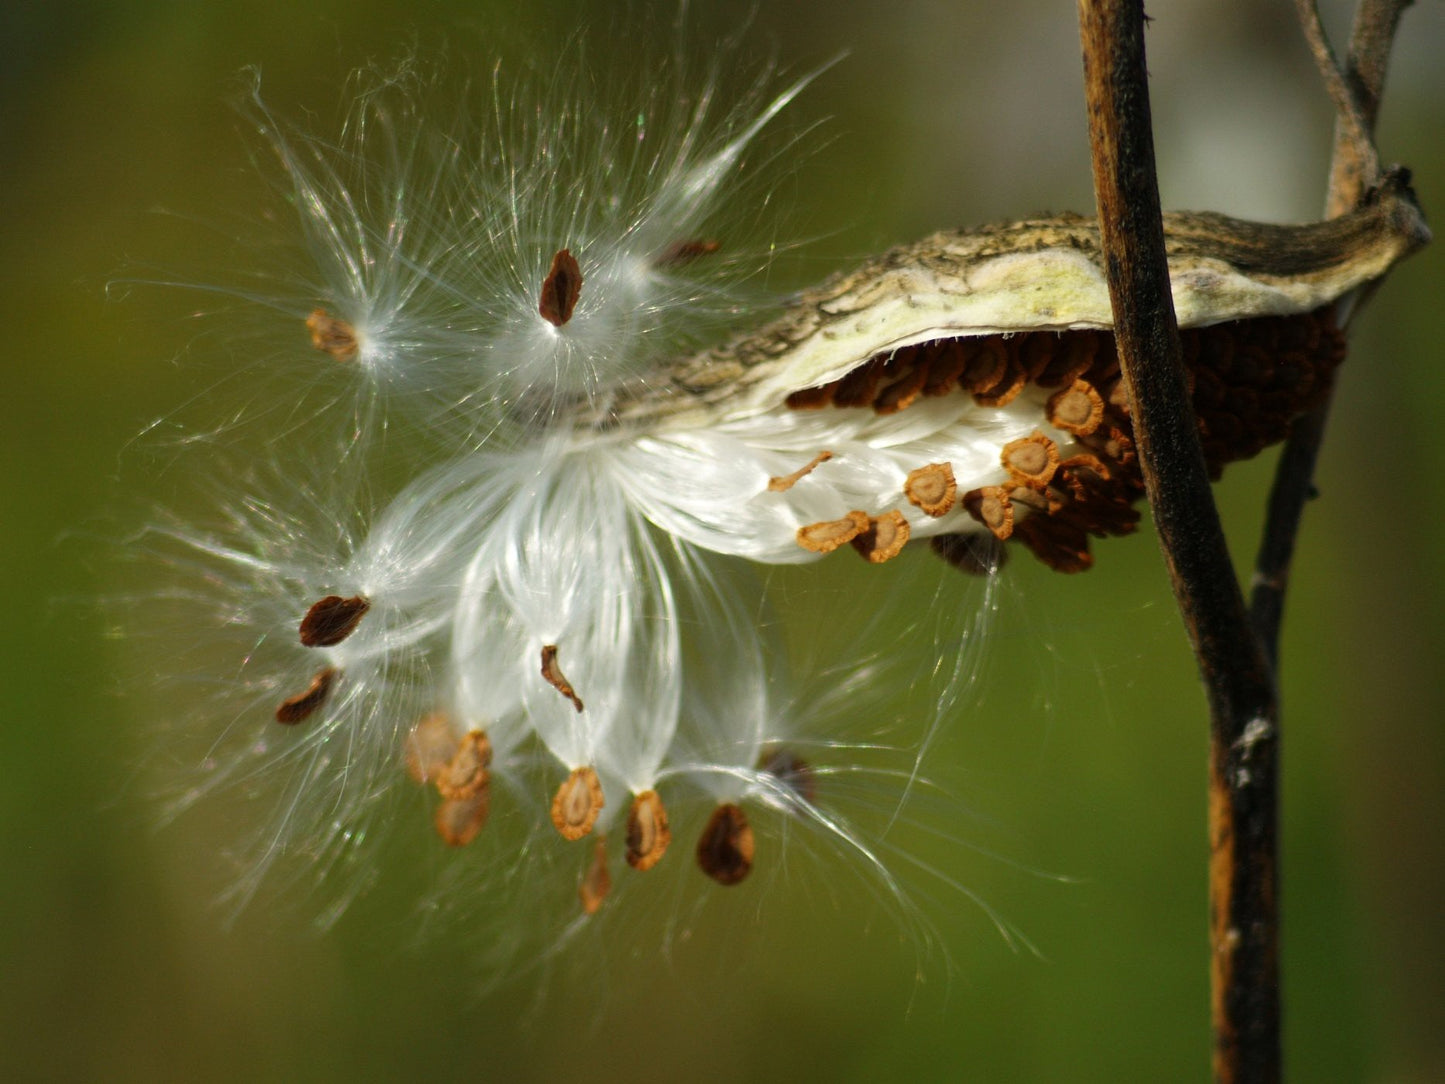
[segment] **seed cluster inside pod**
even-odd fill
[[[1145,493],[1135,454],[1128,402],[1112,334],[1101,329],[950,338],[920,343],[871,358],[836,381],[792,393],[785,401],[791,409],[868,408],[885,415],[905,409],[919,398],[965,394],[982,407],[1005,407],[1031,386],[1050,391],[1040,420],[1064,435],[1067,446],[1040,431],[1004,446],[1000,457],[1007,481],[967,492],[959,498],[966,511],[999,541],[1018,541],[1059,572],[1091,568],[1090,538],[1130,533],[1140,518],[1135,505]],[[1287,436],[1291,422],[1324,395],[1345,352],[1344,335],[1335,324],[1332,305],[1308,314],[1232,321],[1182,330],[1181,343],[1208,468],[1216,479],[1227,463],[1249,457]],[[942,515],[952,504],[951,479],[934,463],[911,473],[904,488],[909,501],[929,515]],[[863,513],[851,513],[847,520],[809,525],[799,532],[799,544],[822,553],[864,535]],[[934,550],[961,567],[974,569],[997,561],[958,541],[934,541]]]

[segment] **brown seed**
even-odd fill
[[[301,643],[308,647],[329,647],[341,643],[353,633],[371,606],[369,600],[362,596],[347,598],[331,594],[312,604],[300,624],[299,634]]]
[[[1009,539],[1014,527],[1014,512],[1005,487],[991,486],[967,492],[963,498],[963,505],[970,515],[985,526],[1001,541]]]
[[[789,409],[800,410],[819,410],[831,405],[835,387],[832,383],[820,386],[802,389],[789,394],[784,403]]]
[[[764,751],[757,768],[776,777],[803,802],[811,804],[816,800],[816,774],[807,760],[783,747],[775,747]]]
[[[479,833],[486,823],[489,813],[490,796],[488,787],[484,787],[476,793],[466,797],[453,798],[445,800],[439,804],[434,817],[434,827],[440,838],[450,846],[459,847],[470,843]]]
[[[489,783],[488,768],[492,759],[492,749],[485,731],[473,729],[464,735],[445,768],[436,774],[435,783],[438,791],[445,799],[457,799],[470,797],[486,789]]]
[[[627,846],[626,859],[629,865],[640,871],[651,869],[662,857],[671,841],[671,836],[666,809],[655,790],[647,790],[635,796],[628,817],[626,833]]]
[[[543,283],[538,311],[542,317],[555,326],[561,327],[571,319],[580,294],[582,279],[580,265],[567,248],[556,251],[550,269]]]
[[[359,352],[359,341],[352,324],[321,309],[316,309],[307,317],[306,322],[314,348],[330,355],[335,361],[346,362],[353,360]]]
[[[547,645],[542,648],[541,657],[541,673],[545,680],[564,696],[571,701],[578,712],[584,711],[583,702],[562,672],[557,660],[558,652],[558,645]]]
[[[652,263],[655,268],[662,269],[683,266],[703,256],[715,254],[720,248],[719,241],[708,239],[693,239],[691,240],[678,240],[671,243],[653,258]]]
[[[900,412],[912,404],[922,392],[928,372],[924,366],[917,364],[882,390],[874,400],[873,407],[876,413],[885,415]]]
[[[967,393],[975,395],[986,392],[998,385],[1005,376],[1009,365],[1008,351],[1001,337],[994,336],[986,338],[973,338],[959,340],[962,349],[966,351],[967,362],[959,378],[960,387]]]
[[[748,876],[753,864],[755,844],[753,832],[744,811],[735,804],[728,803],[717,806],[706,825],[696,849],[697,861],[703,872],[720,884],[727,886],[738,884]]]
[[[1007,559],[1007,549],[994,535],[978,532],[938,534],[929,539],[933,552],[958,570],[973,575],[990,575],[998,571]]]
[[[595,914],[601,907],[610,893],[612,885],[610,874],[607,867],[605,840],[599,836],[595,843],[592,859],[579,885],[579,896],[584,912],[589,915]]]
[[[1071,386],[1060,391],[1049,399],[1046,407],[1048,420],[1057,428],[1078,435],[1087,435],[1097,430],[1103,419],[1104,409],[1103,399],[1091,385],[1082,380],[1075,380]]]
[[[602,787],[595,770],[589,766],[573,770],[556,792],[551,807],[551,819],[558,832],[567,840],[580,839],[591,831],[605,803]]]
[[[809,463],[787,475],[771,477],[767,487],[769,491],[778,492],[783,492],[788,490],[800,480],[809,474],[822,463],[832,458],[832,453],[826,450],[817,454]]]
[[[931,517],[939,517],[950,511],[956,500],[957,488],[950,462],[929,464],[911,471],[904,482],[904,492],[910,502]]]
[[[423,784],[435,781],[444,770],[458,749],[459,744],[447,713],[438,711],[429,713],[416,723],[408,734],[404,744],[405,757],[408,774],[416,781]]]
[[[868,528],[849,540],[854,549],[871,563],[883,563],[898,555],[910,539],[911,529],[900,510],[893,509],[878,517],[870,517]]]
[[[1012,441],[1005,445],[1001,453],[1001,464],[1019,481],[1038,486],[1048,484],[1058,467],[1060,457],[1055,443],[1037,430],[1031,436]]]
[[[1007,405],[1017,397],[1028,383],[1026,374],[1022,367],[1010,359],[995,383],[973,394],[976,404],[988,407],[1001,407]]]
[[[845,518],[832,521],[824,521],[800,527],[797,532],[797,541],[803,548],[826,555],[870,528],[870,520],[865,512],[851,510]]]
[[[308,689],[283,701],[276,711],[275,716],[278,722],[290,725],[301,722],[322,707],[340,674],[338,668],[328,667],[317,672],[313,677]]]

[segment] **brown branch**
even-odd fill
[[[1155,171],[1143,39],[1142,0],[1079,0],[1086,94],[1101,233],[1118,350],[1147,492],[1176,596],[1200,667],[1211,712],[1209,807],[1212,980],[1215,1076],[1223,1082],[1277,1080],[1280,1064],[1276,871],[1276,788],[1277,739],[1273,674],[1251,630],[1215,507],[1185,379],[1171,297]]]
[[[1305,36],[1332,97],[1337,100],[1342,89],[1350,100],[1337,121],[1326,210],[1327,217],[1336,217],[1358,206],[1380,178],[1379,157],[1370,139],[1377,117],[1391,47],[1401,14],[1413,0],[1361,0],[1353,25],[1346,71],[1341,75],[1333,54],[1323,36],[1313,0],[1296,0]],[[1313,491],[1313,477],[1331,403],[1328,397],[1294,425],[1277,466],[1267,508],[1265,526],[1255,564],[1251,593],[1251,621],[1274,667],[1278,664],[1279,640],[1290,567],[1304,507]]]

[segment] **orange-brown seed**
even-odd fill
[[[904,482],[904,492],[910,502],[931,517],[939,517],[950,511],[956,500],[957,488],[950,462],[929,464],[911,471]]]
[[[610,894],[612,883],[607,864],[605,841],[600,835],[595,842],[592,858],[580,882],[578,892],[584,913],[591,915],[597,913]]]
[[[427,714],[412,727],[404,743],[405,760],[408,774],[416,781],[423,784],[436,781],[458,750],[459,742],[453,730],[449,717],[445,712],[436,711]]]
[[[647,790],[635,796],[629,813],[626,830],[626,860],[631,867],[640,871],[651,869],[662,857],[671,841],[671,835],[666,809],[655,790]]]
[[[871,563],[881,564],[898,555],[907,543],[911,535],[911,529],[901,511],[893,509],[877,517],[870,517],[868,528],[851,539],[850,543],[856,551]]]
[[[1014,512],[1005,487],[991,486],[970,491],[964,495],[963,505],[972,517],[985,526],[1001,541],[1010,538],[1014,524]]]
[[[800,546],[813,552],[826,555],[870,528],[870,520],[866,513],[854,510],[841,520],[824,521],[800,527],[797,532],[797,540]]]
[[[1057,469],[1060,459],[1056,444],[1040,432],[1036,431],[1028,437],[1017,439],[1005,445],[1001,453],[1001,462],[1014,478],[1024,483],[1041,486],[1049,482]]]
[[[778,492],[783,492],[788,490],[822,463],[832,458],[831,451],[824,450],[819,453],[806,465],[786,475],[770,477],[767,487],[769,491]]]
[[[541,674],[548,683],[571,702],[578,713],[584,710],[583,702],[561,670],[558,660],[558,645],[544,645],[541,651]]]
[[[785,747],[777,746],[765,750],[759,760],[758,769],[774,776],[805,803],[812,804],[816,799],[816,774],[809,762]]]
[[[307,317],[306,324],[314,348],[329,355],[336,361],[345,362],[351,361],[357,356],[360,346],[354,327],[348,322],[321,309],[316,309]]]
[[[449,846],[460,847],[470,843],[480,832],[489,817],[490,788],[484,787],[474,794],[464,797],[446,799],[439,804],[434,817],[434,827],[440,838]]]
[[[592,767],[581,767],[573,770],[556,792],[551,807],[551,818],[555,828],[567,840],[580,839],[591,831],[605,803],[600,780]]]
[[[1091,385],[1082,380],[1076,380],[1068,387],[1058,392],[1049,399],[1047,405],[1047,416],[1051,424],[1060,429],[1078,435],[1087,435],[1095,431],[1102,422],[1104,411],[1103,399]]]
[[[487,770],[492,760],[492,748],[485,732],[481,730],[470,730],[461,740],[445,768],[436,774],[435,785],[443,798],[457,799],[470,797],[487,788],[489,779]]]

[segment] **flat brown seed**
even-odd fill
[[[489,814],[489,788],[484,787],[476,793],[466,797],[446,799],[438,805],[434,818],[434,826],[440,838],[450,846],[459,847],[470,843],[480,832],[485,825]]]
[[[956,500],[957,488],[950,462],[929,464],[911,471],[904,482],[904,492],[910,502],[931,517],[939,517],[950,511]]]
[[[1012,441],[1005,445],[1001,453],[1001,464],[1019,481],[1037,485],[1048,484],[1058,467],[1060,457],[1055,443],[1040,432],[1036,431],[1028,437]]]
[[[556,792],[551,807],[551,818],[555,828],[567,840],[580,839],[591,831],[605,803],[602,787],[595,770],[589,766],[573,770]]]
[[[964,506],[971,516],[988,528],[999,541],[1007,540],[1013,531],[1014,515],[1012,504],[1004,487],[984,487],[968,492],[963,499]]]
[[[589,915],[595,914],[601,907],[611,892],[612,883],[607,864],[605,840],[600,837],[596,840],[592,859],[579,885],[579,896],[584,912]]]
[[[866,513],[859,511],[851,511],[842,520],[824,521],[800,527],[797,532],[797,540],[800,546],[816,553],[828,554],[870,528],[870,520]]]
[[[336,361],[345,362],[353,360],[359,352],[359,341],[352,324],[321,309],[316,309],[306,318],[306,325],[310,333],[312,347],[329,355]]]
[[[883,563],[898,555],[907,543],[911,535],[911,529],[900,510],[893,509],[878,517],[870,517],[868,528],[850,540],[852,547],[871,563]]]
[[[824,450],[816,455],[809,463],[787,475],[770,477],[767,488],[773,492],[783,492],[788,490],[800,480],[809,474],[822,463],[832,458],[831,451]]]
[[[753,832],[744,811],[735,804],[727,803],[717,807],[706,824],[696,850],[697,862],[702,871],[721,885],[729,886],[738,884],[747,877],[753,865],[755,845]]]
[[[666,809],[655,790],[647,790],[635,796],[629,813],[626,832],[627,846],[626,859],[629,865],[640,871],[651,869],[662,857],[671,841],[671,835]]]
[[[408,734],[404,746],[407,773],[417,782],[423,784],[435,781],[458,750],[459,743],[447,713],[438,711],[429,713],[416,723]]]
[[[308,689],[283,701],[276,711],[275,716],[278,722],[289,725],[301,722],[323,706],[341,672],[337,668],[329,667],[317,672],[313,677]]]
[[[330,594],[312,605],[301,621],[299,631],[300,642],[306,647],[329,647],[341,643],[353,633],[371,606],[369,600],[362,596],[347,598]]]
[[[571,318],[580,295],[582,276],[579,264],[567,248],[556,251],[550,269],[543,283],[538,311],[543,318],[557,327],[565,325]]]
[[[557,660],[558,652],[558,645],[547,645],[542,648],[541,657],[541,673],[545,680],[572,703],[578,713],[584,710],[584,704],[561,670]]]
[[[1053,395],[1048,401],[1046,409],[1050,423],[1062,430],[1081,436],[1093,433],[1102,422],[1104,411],[1103,399],[1091,385],[1082,380],[1075,380],[1071,386]]]
[[[436,774],[435,783],[439,793],[446,799],[467,798],[487,788],[489,782],[488,769],[492,759],[492,749],[487,735],[481,730],[470,730],[461,740],[445,768]]]
[[[710,239],[674,240],[653,258],[652,263],[655,268],[663,269],[684,266],[703,256],[714,254],[720,249],[720,242]]]

